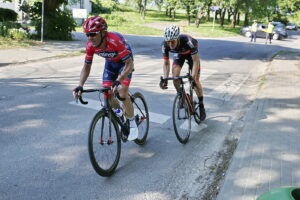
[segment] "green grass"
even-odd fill
[[[107,20],[108,26],[108,31],[114,31],[119,32],[123,34],[146,35],[161,36],[163,35],[163,28],[171,24],[178,24],[181,28],[181,32],[189,34],[195,37],[226,37],[235,36],[239,35],[240,27],[232,28],[227,24],[225,24],[223,29],[216,21],[214,28],[214,31],[212,31],[212,22],[203,23],[197,28],[193,22],[188,27],[186,17],[184,13],[180,12],[176,13],[176,19],[173,19],[166,16],[164,11],[147,10],[145,19],[142,19],[140,15],[136,10],[128,9],[127,8],[122,11],[117,11],[110,14],[120,16],[126,21],[117,25],[113,21]],[[37,45],[41,43],[33,40],[27,40],[17,41],[0,37],[0,49],[8,48],[23,47],[27,47],[33,45]],[[82,32],[82,26],[75,27],[77,32]],[[150,26],[150,24],[156,23],[160,25],[159,27],[155,26]]]
[[[0,49],[18,48],[21,47],[28,47],[36,45],[40,45],[43,44],[39,41],[33,40],[17,40],[1,37],[0,38]]]
[[[185,32],[192,35],[196,37],[227,37],[236,36],[240,34],[240,27],[234,28],[232,28],[228,25],[224,25],[223,29],[219,24],[216,24],[215,23],[214,28],[212,23],[206,23],[204,24],[200,24],[198,28],[194,25],[196,24],[191,24],[190,26],[184,25],[183,28],[182,32]]]
[[[146,35],[150,35],[159,36],[163,34],[162,28],[157,28],[148,26],[147,24],[156,23],[160,23],[162,27],[170,24],[176,24],[180,26],[182,33],[187,33],[193,36],[198,37],[226,37],[235,36],[239,35],[240,27],[232,28],[226,23],[223,28],[216,22],[214,28],[212,32],[213,23],[211,22],[203,23],[197,28],[194,23],[187,25],[187,21],[185,16],[183,13],[179,13],[176,15],[176,19],[173,19],[165,16],[165,12],[161,12],[152,10],[148,10],[146,14],[146,18],[143,20],[138,12],[134,11],[116,12],[112,13],[112,15],[117,15],[122,17],[127,21],[117,25],[111,25],[109,18],[107,21],[108,25],[108,31],[115,31],[124,34]],[[82,26],[76,28],[76,31],[82,32]]]

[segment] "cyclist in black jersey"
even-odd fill
[[[192,70],[192,77],[195,83],[196,90],[195,90],[199,100],[200,118],[201,121],[205,120],[206,116],[203,99],[203,90],[202,86],[200,82],[200,61],[198,51],[198,41],[190,36],[185,34],[180,34],[180,30],[178,26],[173,25],[165,29],[164,37],[165,41],[163,41],[162,46],[162,52],[164,60],[163,70],[164,74],[164,79],[161,80],[160,85],[161,89],[167,89],[168,82],[169,81],[165,79],[168,78],[170,70],[169,52],[174,53],[172,69],[172,73],[173,77],[180,76],[180,72],[183,65],[186,60],[188,61],[189,68],[193,69]],[[180,93],[179,80],[174,80],[173,83],[177,91]]]

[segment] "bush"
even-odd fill
[[[92,12],[94,13],[98,13],[96,14],[101,13],[101,14],[103,13],[110,14],[112,11],[117,9],[117,3],[115,1],[109,0],[91,0],[92,4]]]
[[[23,27],[20,23],[12,22],[0,22],[0,36],[5,37],[7,37],[15,39],[26,39],[28,38],[28,34],[29,30],[27,27]]]
[[[8,35],[8,30],[9,30],[6,26],[1,24],[0,27],[0,36],[5,37],[9,36]]]
[[[126,22],[126,18],[125,20],[122,16],[111,14],[113,15],[103,15],[102,18],[103,16],[106,20],[109,28],[109,25],[116,26],[120,25],[125,22]]]
[[[52,16],[47,16],[47,18],[45,18],[44,31],[44,35],[45,39],[49,39],[66,40],[72,40],[72,36],[71,33],[74,29],[75,31],[76,23],[71,14],[71,12],[67,11],[62,11],[54,13]],[[39,36],[40,34],[40,28],[41,24],[40,23],[38,27],[37,25]]]
[[[72,36],[71,33],[74,29],[75,31],[76,23],[73,18],[71,13],[68,9],[63,11],[59,9],[56,9],[55,12],[49,13],[50,12],[45,12],[44,21],[44,30],[43,35],[45,39],[62,40],[72,40]],[[36,38],[37,37],[38,39],[41,35],[41,2],[35,2],[33,6],[28,10],[26,10],[26,11],[33,23],[37,32]]]
[[[16,21],[18,16],[18,15],[15,11],[10,9],[0,8],[0,22],[12,21]]]
[[[17,40],[21,40],[28,39],[28,35],[26,31],[22,29],[9,29],[8,32],[8,36],[9,34],[10,38]]]
[[[272,21],[275,21],[283,23],[283,24],[287,25],[288,21],[288,18],[286,16],[275,14],[277,15],[273,14],[275,15],[272,15]]]

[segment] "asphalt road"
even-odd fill
[[[147,145],[139,146],[130,142],[123,144],[120,162],[114,175],[108,178],[97,176],[90,163],[87,150],[87,133],[90,122],[97,110],[74,104],[71,90],[77,86],[84,56],[71,57],[4,67],[0,68],[1,87],[0,102],[0,199],[24,200],[41,199],[99,199],[103,200],[180,199],[197,199],[203,196],[213,180],[216,166],[220,163],[220,152],[226,150],[225,139],[230,140],[243,129],[243,117],[251,104],[259,87],[261,77],[273,54],[281,50],[288,51],[299,51],[299,32],[293,32],[290,38],[283,41],[274,41],[272,45],[264,45],[264,39],[258,39],[256,44],[249,43],[247,38],[237,37],[222,39],[199,39],[199,47],[202,66],[201,77],[205,92],[205,103],[207,110],[207,120],[199,126],[194,126],[189,142],[185,145],[180,144],[176,139],[172,126],[171,115],[172,103],[176,92],[170,84],[170,89],[163,91],[158,86],[159,78],[162,74],[162,57],[159,45],[161,38],[137,38],[140,42],[135,53],[135,70],[130,91],[141,91],[145,96],[150,110],[159,120],[151,119]],[[104,60],[96,56],[91,74],[85,88],[91,88],[100,86]],[[85,98],[97,100],[97,95],[88,93]]]

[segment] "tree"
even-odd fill
[[[178,1],[176,0],[165,0],[165,4],[164,2],[166,9],[166,16],[169,16],[171,19],[171,16],[174,20],[175,19],[176,9],[178,5]]]
[[[164,1],[165,0],[154,0],[154,2],[157,7],[160,12],[163,5]]]
[[[188,25],[190,25],[191,20],[191,16],[194,10],[196,9],[195,4],[195,0],[181,0],[182,7],[186,10],[186,12],[188,20]]]
[[[66,10],[61,10],[60,6],[67,5],[68,1],[66,0],[44,0],[45,11],[44,12],[44,35],[45,39],[72,40],[71,31],[75,30],[76,24],[74,20],[70,11]],[[36,1],[33,5],[27,6],[23,5],[19,8],[28,14],[33,22],[39,37],[41,34],[41,22],[42,4],[40,1]]]

